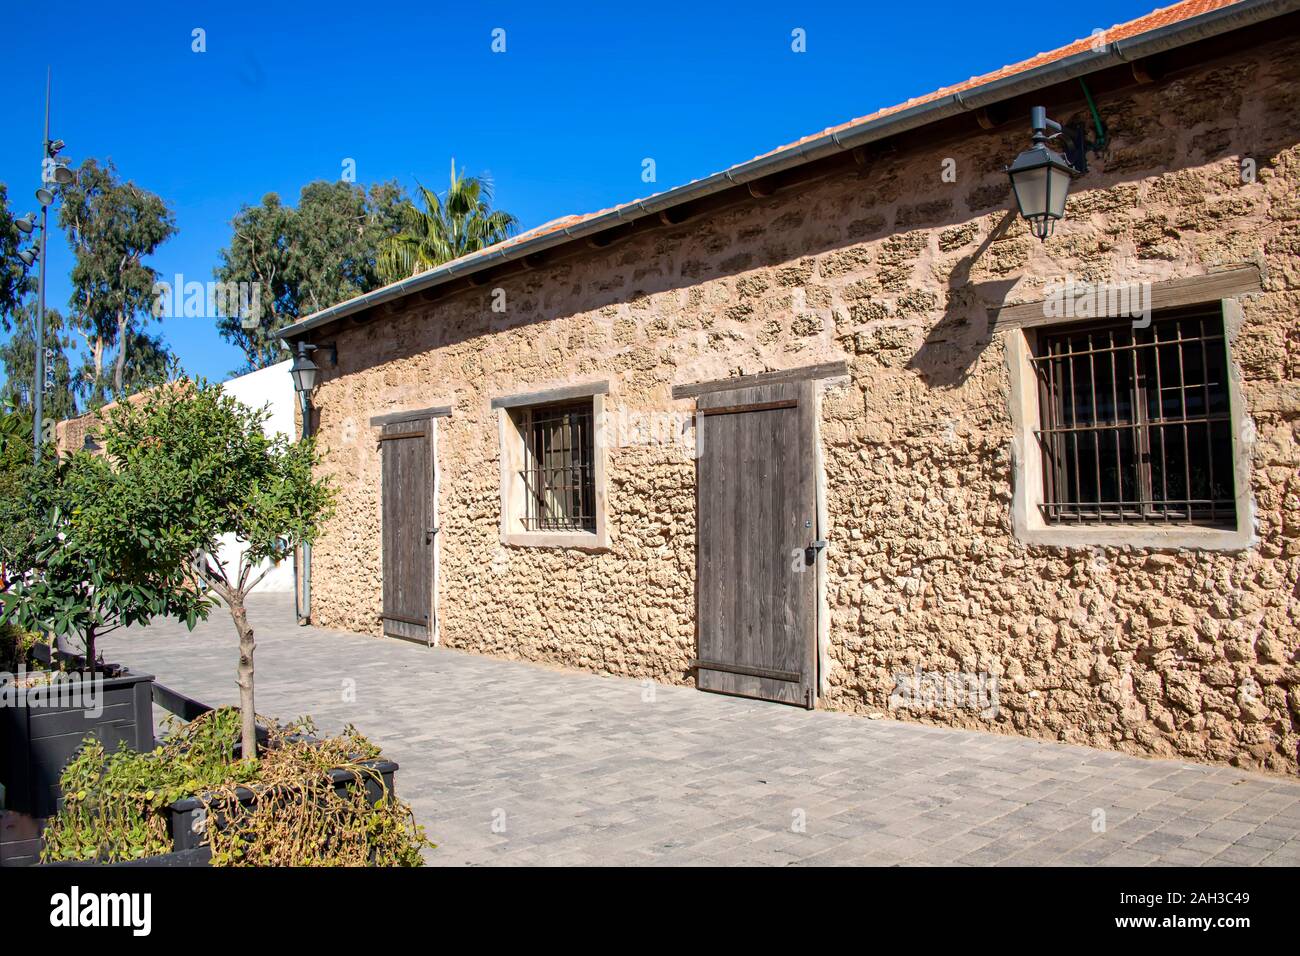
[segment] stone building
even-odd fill
[[[1297,771],[1300,399],[1300,4],[1188,0],[1068,46],[827,131],[700,181],[597,214],[560,219],[487,250],[318,313],[281,333],[322,367],[311,414],[340,505],[314,549],[312,619],[322,626],[405,637],[462,649],[799,704],[1289,772]],[[1094,144],[1054,233],[1039,242],[1017,210],[1005,168],[1026,147],[1035,106]]]

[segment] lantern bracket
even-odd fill
[[[1046,116],[1046,107],[1034,107],[1031,112],[1034,145],[1044,145],[1056,139],[1067,161],[1078,173],[1086,173],[1088,169],[1087,158],[1088,153],[1098,154],[1108,143],[1107,132],[1086,82],[1079,80],[1085,96],[1096,134],[1096,139],[1089,138],[1087,123],[1073,123],[1066,127]]]
[[[1061,129],[1059,135],[1063,153],[1068,162],[1080,173],[1084,173],[1088,171],[1087,157],[1091,144],[1087,139],[1083,127],[1077,124],[1072,124]]]

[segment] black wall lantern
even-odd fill
[[[290,371],[293,381],[295,390],[301,395],[310,395],[316,384],[319,372],[319,368],[312,359],[310,353],[316,350],[316,346],[310,344],[304,341],[299,341],[297,348],[297,353]]]
[[[1081,128],[1067,128],[1047,117],[1045,106],[1031,109],[1032,147],[1019,154],[1007,170],[1021,215],[1027,220],[1034,235],[1042,242],[1052,234],[1057,221],[1063,218],[1067,196],[1073,177],[1087,171],[1087,152],[1100,150],[1106,143],[1105,131],[1086,86],[1084,90],[1098,133],[1098,141],[1089,141]],[[1048,145],[1057,140],[1064,152],[1059,152]]]
[[[1007,170],[1021,215],[1027,220],[1034,235],[1043,242],[1054,231],[1055,223],[1063,217],[1066,200],[1073,175],[1081,172],[1061,154],[1049,147],[1049,141],[1062,133],[1062,126],[1047,118],[1044,106],[1032,109],[1033,145],[1018,155]]]
[[[330,365],[337,365],[337,353],[334,344],[317,346],[301,340],[297,343],[297,353],[290,371],[296,391],[302,396],[309,396],[317,384],[320,368],[312,359],[311,353],[318,351],[325,352]]]

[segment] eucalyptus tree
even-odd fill
[[[132,383],[128,372],[142,363],[132,361],[132,347],[155,348],[161,340],[137,334],[153,316],[154,286],[159,274],[144,261],[177,232],[172,212],[161,197],[128,181],[123,183],[111,161],[100,165],[93,157],[80,164],[75,183],[60,187],[62,202],[59,219],[76,259],[72,270],[71,327],[84,339],[89,355],[89,392],[96,401],[110,388],[113,396],[121,396]],[[109,353],[114,351],[111,387],[106,378],[104,368]],[[145,357],[145,366],[156,363],[157,356]]]
[[[47,478],[57,464],[56,455],[42,455],[39,461],[32,460],[33,415],[10,399],[0,409],[0,592],[7,590],[15,576],[21,576],[31,568],[34,542],[45,525],[50,483]]]
[[[387,283],[399,280],[488,247],[513,235],[519,224],[518,218],[507,212],[492,209],[493,185],[489,176],[467,176],[462,169],[459,174],[452,159],[449,186],[444,198],[420,184],[419,190],[424,209],[420,210],[408,202],[402,209],[402,230],[382,244],[379,262],[381,275]]]
[[[183,374],[179,357],[172,351],[161,333],[153,333],[143,328],[131,328],[124,339],[125,349],[119,342],[119,352],[125,355],[122,371],[123,387],[112,396],[116,400],[152,388]],[[73,391],[85,400],[85,408],[96,409],[105,403],[103,392],[94,388],[94,368],[87,358],[82,364],[79,375],[75,374],[72,381]]]
[[[220,263],[214,271],[215,280],[223,283],[248,282],[257,288],[255,322],[248,322],[240,315],[223,315],[216,319],[221,336],[239,347],[245,354],[247,371],[261,368],[278,361],[281,347],[271,335],[293,321],[299,313],[297,287],[291,262],[295,230],[293,226],[294,209],[283,204],[277,194],[269,193],[258,206],[243,206],[231,221],[233,233],[230,245],[219,252]]]
[[[0,391],[0,400],[26,411],[31,411],[35,366],[35,322],[34,307],[29,299],[15,310],[10,325],[11,337],[0,346],[0,361],[4,365],[5,381]],[[77,386],[67,353],[76,345],[64,330],[64,319],[58,310],[47,308],[45,312],[45,347],[54,354],[45,363],[47,377],[53,382],[53,388],[46,391],[43,401],[45,418],[50,422],[72,417],[77,411],[76,393]]]
[[[378,183],[367,188],[353,183],[316,181],[302,188],[297,207],[286,206],[276,193],[267,194],[257,206],[243,206],[232,220],[232,239],[220,252],[214,276],[219,283],[256,283],[258,309],[251,318],[236,314],[222,315],[217,321],[220,334],[245,352],[246,372],[272,364],[283,357],[283,346],[271,336],[299,318],[376,288],[381,284],[376,261],[381,240],[397,232],[403,195],[396,183]]]
[[[18,310],[24,298],[36,285],[29,268],[19,257],[23,235],[15,224],[16,217],[9,208],[6,185],[0,182],[0,326],[7,332],[11,327],[11,320]]]

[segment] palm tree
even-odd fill
[[[514,233],[518,226],[518,219],[508,212],[491,209],[492,183],[488,176],[468,176],[456,171],[453,157],[451,164],[450,185],[444,200],[423,185],[419,185],[424,207],[423,213],[408,202],[401,212],[402,231],[381,243],[377,267],[384,281],[390,282],[405,278],[500,242]]]

